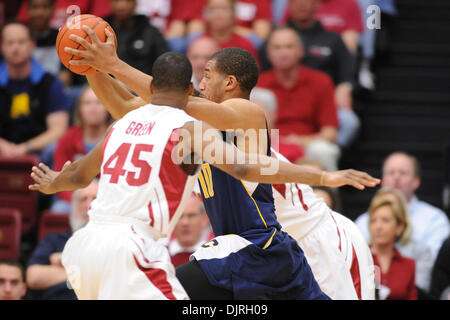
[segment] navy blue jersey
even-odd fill
[[[246,238],[250,241],[260,246],[264,246],[277,230],[282,229],[276,218],[271,184],[258,184],[254,190],[249,190],[242,180],[236,179],[219,169],[208,164],[204,164],[199,175],[199,181],[201,193],[203,197],[205,207],[215,236],[230,234],[238,234]],[[268,153],[270,156],[270,143],[269,141]],[[225,141],[225,133],[223,133]]]
[[[315,279],[302,250],[294,239],[282,231],[276,217],[272,190],[272,186],[268,184],[245,183],[208,164],[203,164],[198,179],[207,214],[216,237],[203,245],[193,254],[211,284],[232,291],[234,299],[330,299],[321,290]],[[270,155],[270,140],[268,140],[268,155]],[[224,133],[224,141],[230,141]]]

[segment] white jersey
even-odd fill
[[[189,176],[176,164],[172,160],[172,150],[178,141],[177,129],[182,127],[187,122],[195,120],[182,110],[166,106],[146,105],[129,113],[116,123],[112,128],[104,143],[98,195],[92,204],[89,214],[98,216],[118,216],[127,217],[147,222],[155,232],[155,239],[169,235],[173,229],[182,212],[183,207],[190,195],[197,179],[197,175]]]
[[[316,227],[324,216],[331,213],[331,209],[326,204],[323,199],[316,197],[312,188],[308,185],[304,184],[287,183],[283,184],[273,185],[273,194],[277,217],[284,230],[290,234],[295,239],[299,240],[304,237]],[[272,149],[271,154],[281,161],[289,162],[285,157]]]
[[[275,208],[278,220],[282,226],[283,230],[292,236],[303,250],[315,277],[322,290],[333,299],[357,299],[370,300],[375,298],[374,283],[373,262],[369,247],[353,222],[340,214],[331,210],[323,200],[315,196],[313,189],[309,186],[304,184],[287,183],[272,186]],[[281,161],[289,162],[286,158],[272,149],[272,155]]]

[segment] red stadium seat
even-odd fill
[[[21,216],[20,212],[16,209],[4,208],[0,208],[0,259],[12,259],[16,260],[19,259],[20,251],[21,229]]]
[[[2,207],[14,208],[20,211],[22,219],[22,234],[27,234],[35,224],[38,204],[38,193],[35,191],[31,191],[28,189],[28,185],[34,183],[30,176],[32,166],[39,164],[39,158],[35,155],[26,155],[28,156],[10,158],[4,157],[0,157],[0,203]]]
[[[48,235],[48,234],[56,232],[63,232],[67,231],[70,226],[69,221],[69,215],[63,214],[56,214],[49,210],[45,210],[42,214],[39,225],[38,237],[38,241],[40,241]]]

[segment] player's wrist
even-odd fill
[[[325,186],[325,178],[327,173],[326,171],[322,171],[320,178],[319,186]]]
[[[115,57],[112,57],[110,62],[106,66],[107,70],[105,72],[109,73],[117,78],[124,74],[128,71],[126,63],[117,56],[113,56]]]

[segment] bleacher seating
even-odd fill
[[[0,259],[19,259],[20,252],[21,228],[21,216],[20,212],[16,209],[6,208],[0,208]]]
[[[28,185],[35,183],[30,176],[32,166],[39,164],[39,158],[35,155],[27,155],[27,156],[11,158],[4,157],[0,157],[0,205],[3,207],[14,208],[19,210],[22,220],[22,234],[27,234],[35,224],[38,204],[38,193],[28,189]]]
[[[39,241],[46,237],[48,234],[56,232],[64,232],[68,230],[69,226],[69,216],[65,214],[56,214],[49,210],[47,210],[42,213],[39,224],[38,241]]]

